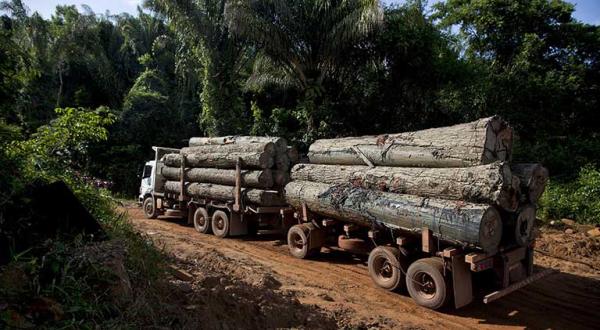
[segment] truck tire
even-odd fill
[[[211,231],[211,220],[206,209],[202,207],[198,207],[194,213],[193,220],[194,228],[200,233],[205,234],[209,234]]]
[[[444,277],[444,266],[441,258],[423,258],[412,263],[408,268],[406,279],[406,285],[409,294],[416,303],[424,307],[436,310],[446,305],[452,295],[448,279]]]
[[[320,251],[320,247],[311,249],[309,247],[309,236],[310,228],[303,224],[297,224],[290,228],[287,234],[287,240],[290,253],[293,256],[300,259],[306,259],[311,257],[315,255]]]
[[[216,210],[212,216],[211,225],[212,231],[214,235],[220,238],[224,238],[229,235],[230,221],[229,217],[226,212],[220,210]]]
[[[145,217],[149,219],[156,219],[158,216],[158,212],[156,209],[153,197],[150,196],[145,198],[143,204],[143,209]]]
[[[404,273],[406,269],[406,263],[404,257],[398,248],[385,246],[378,246],[370,252],[368,260],[368,268],[370,276],[376,285],[384,289],[391,291],[401,289],[404,285]]]

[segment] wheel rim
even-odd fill
[[[304,240],[300,234],[294,232],[294,233],[291,234],[290,243],[292,248],[299,251],[303,249],[305,244],[304,241]]]
[[[415,274],[414,278],[416,291],[419,296],[425,299],[430,300],[434,298],[436,294],[436,286],[435,282],[433,278],[430,274],[424,272],[420,272]]]
[[[224,222],[223,218],[219,217],[216,222],[215,224],[217,229],[220,231],[222,231],[224,229],[225,225],[225,220]]]
[[[394,273],[394,266],[387,258],[382,256],[378,256],[373,262],[373,267],[378,278],[383,281],[389,281],[393,279]]]
[[[153,207],[151,201],[147,201],[145,207],[145,211],[147,215],[152,215],[153,211]]]
[[[206,225],[206,220],[204,216],[201,215],[197,217],[196,220],[197,227],[202,228]]]

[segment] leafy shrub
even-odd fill
[[[558,182],[550,182],[541,200],[541,214],[544,219],[555,219],[564,217],[571,218],[581,223],[591,223],[600,224],[600,170],[592,165],[582,167],[576,180],[562,183]]]

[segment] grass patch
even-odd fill
[[[581,223],[600,224],[600,171],[594,166],[589,165],[584,167],[580,170],[576,179],[568,182],[550,181],[540,201],[540,215],[546,220],[565,218],[569,218]]]

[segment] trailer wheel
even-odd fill
[[[390,291],[396,290],[403,287],[404,283],[404,276],[402,267],[405,267],[404,263],[404,258],[397,248],[385,246],[378,246],[369,253],[368,264],[369,274],[376,285]]]
[[[441,308],[450,300],[451,292],[449,282],[444,276],[444,268],[443,261],[439,258],[424,258],[416,261],[409,266],[406,278],[406,284],[409,294],[416,303],[422,306],[435,310]]]
[[[194,213],[193,220],[194,228],[200,233],[205,234],[209,234],[211,231],[211,220],[206,209],[199,206]]]
[[[220,238],[224,238],[229,235],[230,221],[228,214],[221,210],[218,210],[213,213],[211,224],[212,231],[214,235]]]
[[[300,259],[304,259],[309,258],[313,256],[319,252],[320,248],[309,249],[309,236],[310,229],[303,224],[297,224],[290,228],[287,234],[287,240],[289,249],[291,254],[295,257]]]
[[[151,197],[146,197],[143,203],[143,209],[145,217],[149,219],[156,219],[158,216],[158,212],[156,209],[153,197],[149,196]]]

